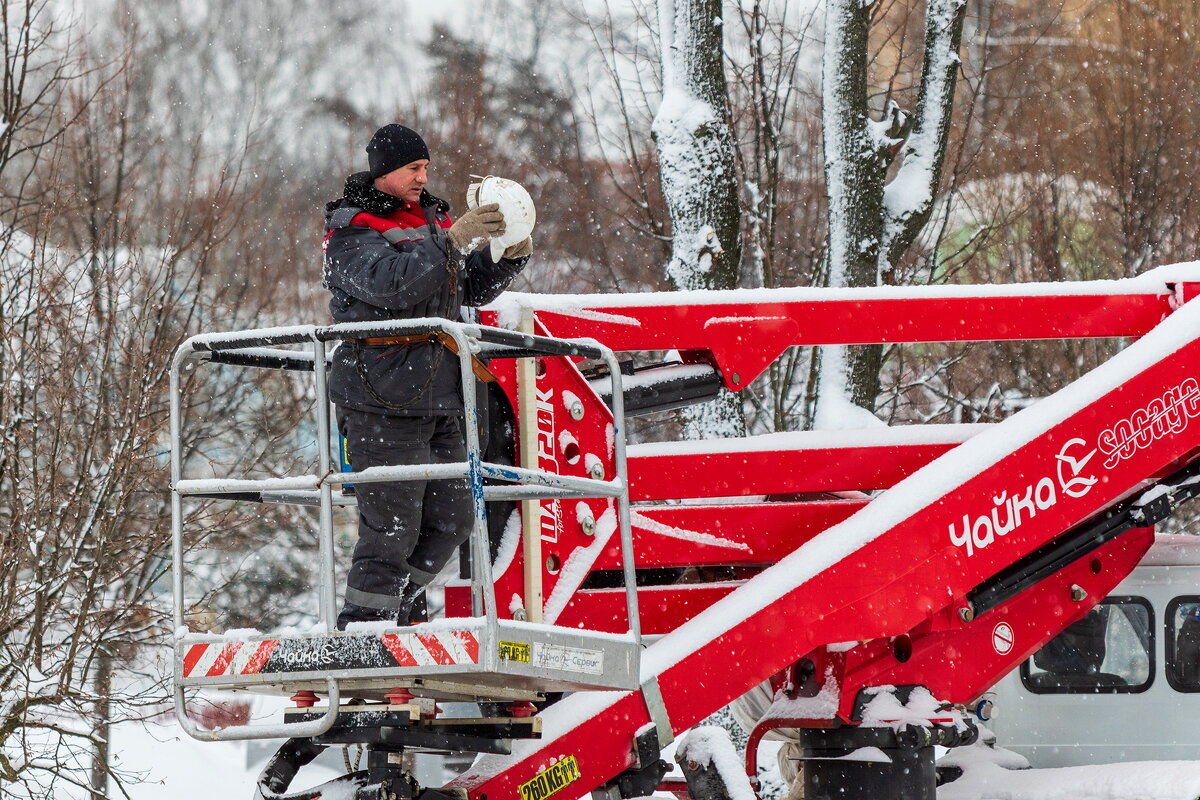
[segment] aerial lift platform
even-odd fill
[[[933,797],[932,744],[967,744],[973,733],[954,709],[967,707],[1004,674],[1093,607],[1134,567],[1153,539],[1153,526],[1197,491],[1200,400],[1200,266],[1179,264],[1127,280],[1084,283],[826,290],[807,289],[600,296],[505,295],[477,326],[434,319],[366,326],[304,327],[197,336],[180,347],[173,374],[173,440],[180,440],[179,370],[198,361],[314,371],[318,430],[330,429],[324,382],[327,341],[441,329],[455,338],[461,351],[486,356],[515,423],[514,466],[481,445],[470,423],[466,464],[338,472],[323,440],[314,475],[261,481],[184,479],[178,446],[174,453],[176,623],[184,624],[183,501],[190,496],[317,504],[320,508],[322,619],[334,619],[331,519],[335,486],[356,481],[467,477],[475,491],[471,585],[446,588],[446,618],[411,627],[283,637],[181,633],[177,640],[176,693],[180,722],[197,738],[292,737],[259,781],[260,797],[405,796],[491,798],[639,797],[655,791],[666,769],[658,753],[676,736],[765,680],[779,688],[752,741],[778,726],[802,730],[808,797]],[[789,346],[804,345],[1107,338],[1134,339],[1126,349],[1079,380],[996,424],[785,433],[742,439],[624,446],[625,416],[710,399],[720,387],[742,390]],[[279,725],[200,731],[184,714],[184,691],[196,688],[283,692],[298,702]],[[368,743],[373,761],[330,786],[287,795],[294,772],[325,744]],[[404,748],[470,751],[485,754],[446,787],[418,788],[393,763]],[[503,542],[493,563],[485,523],[487,502],[520,502],[521,543]],[[471,721],[440,720],[430,700],[470,699],[488,712]],[[678,351],[678,362],[631,371],[616,352]],[[721,791],[685,768],[693,797],[718,797]],[[887,760],[861,761],[841,757],[866,745],[881,748]],[[883,710],[909,707],[921,720]],[[477,412],[467,391],[468,420]]]

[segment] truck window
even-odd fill
[[[1102,601],[1087,615],[1070,626],[1048,643],[1021,666],[1020,674],[1023,685],[1034,694],[1075,693],[1132,693],[1144,691],[1150,687],[1154,677],[1153,610],[1146,598],[1127,596],[1112,596]],[[1196,606],[1200,609],[1200,598],[1196,598]],[[1195,690],[1200,691],[1200,681]]]
[[[1166,672],[1169,685],[1179,692],[1200,692],[1200,595],[1175,597],[1168,605],[1166,611],[1166,643],[1165,652],[1167,664]]]

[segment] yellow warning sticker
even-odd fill
[[[580,778],[581,774],[576,757],[567,755],[530,780],[518,787],[521,800],[545,800]]]
[[[523,663],[531,663],[531,646],[527,643],[507,641],[502,640],[498,642],[498,655],[501,660],[512,661]]]

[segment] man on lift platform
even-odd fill
[[[484,305],[498,296],[524,266],[533,250],[530,237],[508,247],[495,261],[486,244],[505,233],[505,220],[497,204],[481,205],[452,221],[448,203],[426,191],[430,153],[420,134],[400,124],[390,124],[378,129],[366,147],[370,170],[348,176],[342,197],[325,205],[324,286],[331,292],[330,309],[335,323],[435,317],[459,320],[465,306]],[[370,338],[344,341],[335,351],[328,387],[352,468],[357,472],[373,466],[465,462],[461,374],[452,339],[433,335]],[[385,620],[408,625],[416,600],[470,533],[473,507],[465,480],[361,483],[355,486],[359,515],[359,535],[348,576],[345,601],[336,624],[342,631],[352,622]],[[476,376],[486,381],[491,376],[478,364]]]

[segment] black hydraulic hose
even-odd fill
[[[1200,461],[1196,461],[1157,482],[1155,489],[1162,487],[1155,497],[1149,489],[1110,508],[1031,553],[985,581],[966,594],[976,617],[996,608],[1050,575],[1085,556],[1133,528],[1153,525],[1169,516],[1178,505],[1200,494]]]
[[[325,745],[316,744],[310,739],[293,738],[286,741],[265,766],[259,777],[254,800],[319,800],[329,793],[331,798],[343,798],[355,795],[347,793],[347,789],[358,789],[367,785],[369,779],[366,771],[354,772],[305,790],[287,793],[291,782],[301,768],[311,762],[326,749]]]

